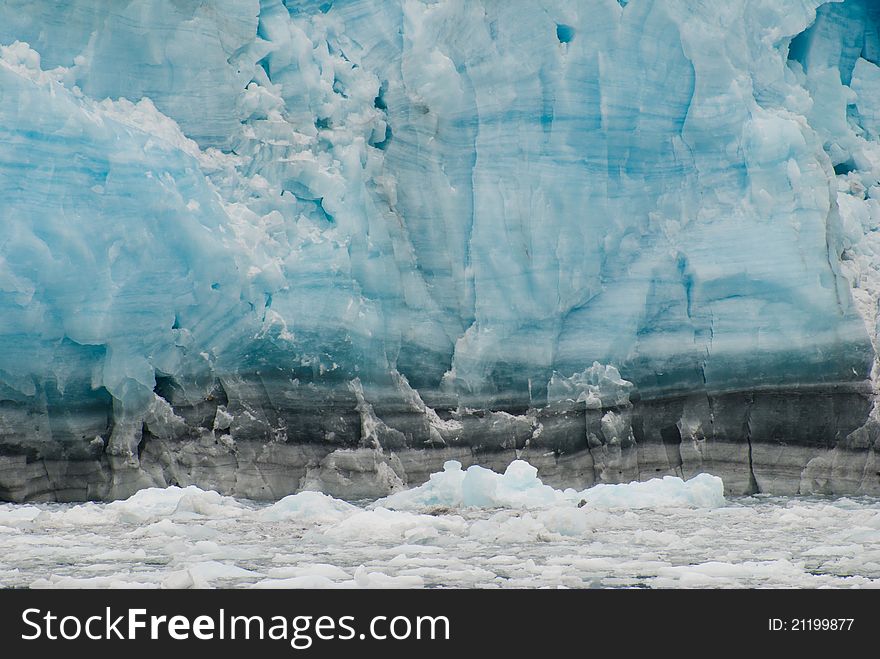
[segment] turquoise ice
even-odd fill
[[[153,437],[209,434],[228,443],[251,438],[379,447],[452,444],[468,428],[436,410],[523,411],[544,406],[595,364],[613,366],[634,402],[701,393],[839,391],[869,392],[874,357],[876,260],[870,239],[880,223],[880,7],[869,0],[740,0],[700,3],[683,0],[545,0],[541,2],[190,0],[44,2],[9,0],[0,11],[0,443],[50,456],[53,442],[66,458],[97,459],[106,454],[137,467],[146,427]],[[393,420],[410,413],[424,416],[417,430]]]

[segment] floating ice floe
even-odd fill
[[[303,522],[330,523],[337,522],[357,511],[359,509],[351,504],[319,492],[305,491],[287,496],[258,513],[259,518],[268,521],[296,520]]]
[[[585,504],[605,508],[637,508],[675,506],[716,508],[725,504],[723,484],[721,478],[702,473],[687,481],[673,476],[625,484],[600,484],[582,491],[572,489],[558,490],[544,484],[537,476],[537,469],[526,461],[516,460],[509,465],[503,474],[475,465],[463,470],[460,462],[452,460],[445,463],[443,471],[432,474],[427,484],[394,494],[377,501],[374,505],[397,510],[473,507],[482,508],[542,508],[557,505]]]
[[[584,490],[557,490],[542,483],[532,465],[517,460],[502,474],[478,466],[465,470],[453,461],[421,486],[366,506],[353,504],[316,492],[303,491],[271,504],[243,501],[193,487],[144,490],[126,500],[113,503],[0,505],[0,586],[37,588],[128,587],[197,588],[220,587],[293,588],[522,587],[865,587],[880,586],[880,513],[875,499],[745,498],[723,499],[721,479],[705,474],[686,481],[670,477],[639,483],[597,486]]]

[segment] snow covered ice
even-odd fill
[[[376,505],[398,510],[423,509],[429,507],[532,508],[564,504],[579,503],[595,506],[633,508],[659,506],[675,506],[716,507],[724,503],[723,485],[720,478],[706,474],[701,474],[686,482],[679,478],[670,476],[641,483],[611,485],[601,484],[581,492],[571,489],[560,491],[542,483],[537,476],[537,469],[525,461],[517,460],[508,465],[503,475],[474,464],[463,472],[458,461],[450,461],[445,464],[443,472],[432,474],[426,484],[379,500]]]
[[[0,585],[8,587],[145,587],[186,588],[229,587],[282,588],[549,587],[875,587],[880,585],[880,503],[872,498],[723,497],[721,480],[706,473],[688,481],[669,477],[640,483],[596,486],[583,491],[559,491],[542,484],[529,464],[515,461],[504,474],[473,467],[465,472],[452,462],[424,486],[377,501],[355,505],[315,492],[299,492],[270,505],[235,499],[193,487],[143,490],[130,498],[112,503],[0,505]]]

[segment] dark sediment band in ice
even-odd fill
[[[378,497],[423,482],[449,458],[502,470],[512,460],[523,457],[538,468],[540,477],[553,486],[584,488],[596,483],[626,482],[671,474],[687,478],[704,471],[723,477],[727,494],[880,494],[880,465],[874,462],[880,430],[865,421],[871,408],[870,389],[865,383],[666,396],[589,409],[584,401],[529,408],[487,411],[463,408],[435,411],[414,397],[369,403],[357,381],[344,394],[313,391],[314,397],[291,400],[285,408],[253,395],[254,390],[266,391],[266,382],[240,380],[217,386],[210,397],[195,403],[175,399],[175,387],[168,382],[163,392],[171,403],[142,420],[136,457],[113,455],[102,438],[112,435],[112,405],[105,399],[61,419],[20,409],[19,421],[36,429],[54,425],[86,435],[35,439],[34,433],[10,433],[8,424],[0,444],[0,499],[14,501],[107,499],[125,497],[142,487],[192,484],[252,499],[276,499],[303,489],[317,489],[342,498]],[[234,384],[239,397],[229,396]]]

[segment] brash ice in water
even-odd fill
[[[424,486],[370,502],[349,503],[318,492],[299,492],[270,505],[240,500],[192,487],[143,490],[126,500],[111,503],[0,505],[0,585],[8,587],[328,587],[341,588],[402,587],[873,587],[880,585],[880,501],[872,498],[773,497],[764,495],[724,499],[721,479],[705,474],[686,481],[673,477],[623,485],[600,485],[584,490],[556,490],[541,483],[530,464],[514,462],[503,475],[476,466],[464,471],[451,462]]]

